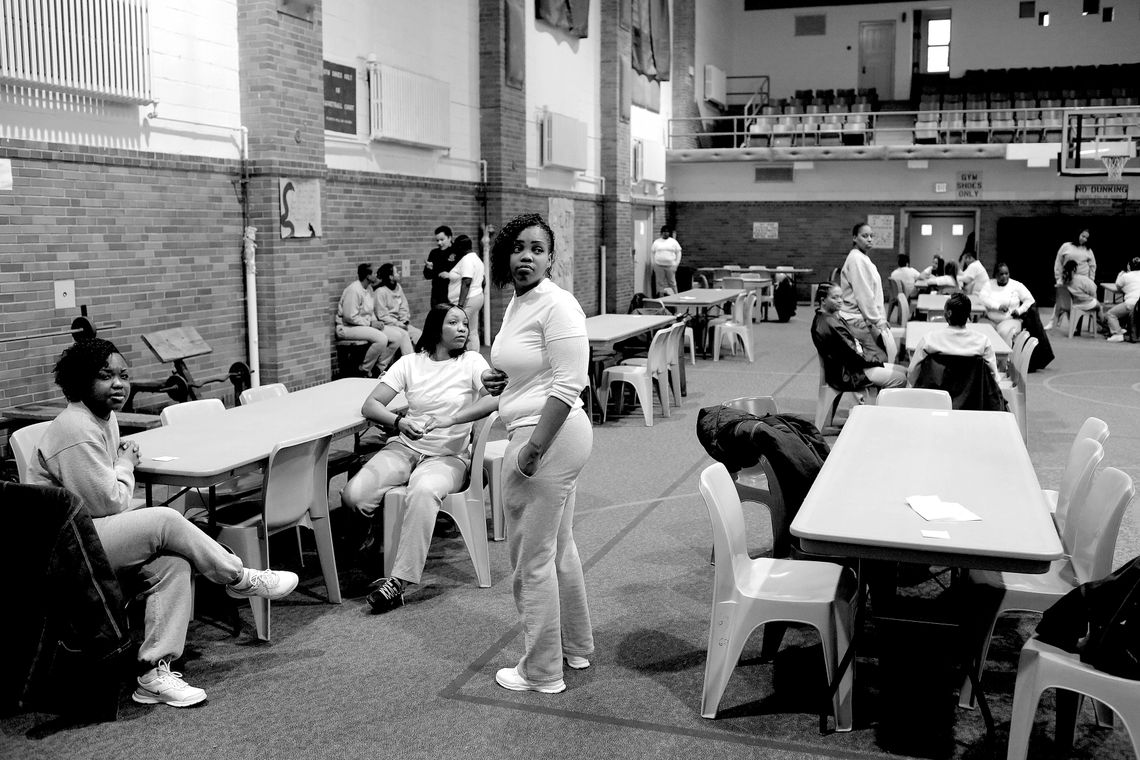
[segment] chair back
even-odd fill
[[[246,389],[240,394],[239,401],[241,405],[245,405],[261,401],[286,395],[289,391],[283,383],[274,383],[253,388]]]
[[[683,321],[679,321],[668,327],[669,333],[667,339],[665,351],[666,355],[666,365],[670,367],[675,367],[681,360],[681,347],[684,336],[684,332],[686,325]]]
[[[310,512],[317,517],[328,516],[328,495],[327,466],[332,434],[325,434],[290,440],[280,443],[270,453],[262,486],[263,516],[268,533],[295,524]]]
[[[163,426],[186,422],[221,413],[225,411],[224,403],[219,399],[212,398],[188,401],[168,406],[162,409],[160,413],[160,421]]]
[[[1093,439],[1083,438],[1074,441],[1069,451],[1060,486],[1058,490],[1056,507],[1054,518],[1058,530],[1063,540],[1067,532],[1068,514],[1073,504],[1082,503],[1092,484],[1094,473],[1103,460],[1104,454],[1103,447]]]
[[[668,348],[670,335],[675,328],[671,326],[660,329],[655,332],[651,341],[647,354],[646,368],[650,376],[666,372],[669,364]]]
[[[1086,438],[1092,439],[1103,445],[1109,436],[1109,432],[1107,424],[1101,419],[1093,417],[1088,417],[1079,429],[1076,437],[1077,439]]]
[[[888,307],[893,303],[897,301],[897,297],[900,292],[904,292],[904,289],[896,278],[889,278],[886,283],[887,287],[884,293],[884,304]]]
[[[897,297],[897,301],[899,306],[900,320],[900,325],[905,328],[908,323],[910,318],[910,306],[909,301],[906,295],[901,292]]]
[[[1018,358],[1023,350],[1026,343],[1030,339],[1030,334],[1028,330],[1021,330],[1013,339],[1011,346],[1010,362],[1016,364]]]
[[[484,463],[486,445],[499,418],[498,412],[492,412],[484,421],[475,423],[472,430],[472,456],[471,465],[466,493],[469,498],[483,499],[484,479],[483,461]]]
[[[943,390],[924,388],[883,388],[877,395],[877,406],[917,408],[937,410],[952,410],[952,400],[950,394]]]
[[[45,432],[51,421],[42,421],[20,428],[12,432],[9,438],[9,443],[16,463],[19,482],[28,483],[28,472],[37,451],[38,444]]]
[[[1008,406],[986,361],[979,355],[967,356],[936,353],[925,356],[920,365],[913,387],[941,389],[950,393],[954,409],[990,411],[1009,411]]]
[[[774,398],[770,396],[757,396],[755,397],[741,397],[727,401],[722,405],[735,409],[749,413],[759,417],[766,416],[772,414],[778,414],[778,409]]]
[[[722,282],[724,288],[729,289],[743,289],[745,286],[743,278],[739,276],[725,276]]]
[[[1018,357],[1015,367],[1016,381],[1020,388],[1024,388],[1027,382],[1032,355],[1039,343],[1038,339],[1034,337],[1030,337],[1026,342]]]
[[[1066,285],[1062,284],[1055,287],[1055,298],[1054,323],[1061,313],[1070,313],[1072,308],[1072,296]]]
[[[1078,509],[1075,504],[1072,513],[1072,545],[1065,544],[1078,582],[1083,583],[1103,578],[1111,572],[1116,545],[1123,516],[1129,504],[1135,496],[1135,489],[1131,477],[1116,468],[1107,467],[1097,474],[1083,504]]]
[[[732,478],[724,464],[717,462],[704,469],[699,477],[699,489],[709,514],[713,537],[714,555],[717,559],[715,572],[716,598],[725,598],[720,592],[728,592],[735,583],[735,567],[740,560],[747,561],[748,557],[745,541],[746,531],[741,502]]]

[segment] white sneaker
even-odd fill
[[[1111,342],[1115,343],[1120,342],[1124,342],[1124,334],[1113,334],[1107,338],[1107,342]]]
[[[138,686],[131,696],[134,701],[141,704],[165,704],[175,707],[188,707],[204,702],[208,698],[204,690],[188,685],[181,677],[181,673],[170,671],[168,661],[162,659],[155,668],[137,679]]]
[[[1053,321],[1050,321],[1043,326],[1043,330],[1047,331],[1053,328]]]
[[[519,674],[517,668],[504,668],[497,671],[495,679],[498,685],[513,691],[533,691],[543,693],[554,694],[562,692],[567,688],[563,679],[547,683],[539,683],[530,681]]]
[[[256,570],[248,568],[243,568],[242,578],[226,587],[229,595],[236,598],[261,597],[271,600],[279,599],[291,593],[296,587],[299,581],[297,574],[290,571]]]
[[[566,655],[565,658],[566,663],[571,669],[580,670],[589,668],[591,664],[589,660],[585,657],[570,655]]]

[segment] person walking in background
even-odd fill
[[[514,285],[514,292],[491,350],[492,369],[484,375],[484,385],[491,394],[499,394],[499,411],[510,437],[504,457],[502,481],[515,604],[522,618],[525,651],[516,666],[498,670],[495,681],[507,690],[557,693],[564,691],[563,659],[571,669],[587,669],[594,645],[582,565],[573,535],[576,481],[592,450],[592,428],[579,396],[588,383],[589,346],[584,313],[575,297],[548,279],[555,255],[553,231],[540,215],[530,214],[514,218],[498,233],[491,254],[491,280],[498,286]]]
[[[1126,270],[1120,273],[1116,279],[1115,284],[1117,288],[1123,295],[1123,301],[1109,308],[1106,314],[1106,320],[1110,334],[1107,342],[1124,342],[1124,332],[1119,319],[1126,317],[1134,319],[1134,311],[1140,298],[1140,257],[1134,257],[1128,264]],[[1135,336],[1137,329],[1137,325],[1130,325]]]
[[[102,339],[88,337],[65,349],[54,369],[55,379],[69,403],[45,430],[30,464],[29,483],[65,488],[83,499],[110,565],[127,591],[145,600],[142,641],[138,653],[140,673],[132,699],[138,703],[188,707],[206,701],[206,691],[189,685],[170,666],[182,656],[192,609],[191,569],[214,583],[225,585],[230,596],[280,599],[293,591],[299,581],[295,572],[246,569],[238,556],[212,539],[180,513],[168,507],[133,508],[134,471],[142,455],[136,442],[121,441],[115,412],[122,410],[131,392],[127,363],[114,344]]]
[[[1079,232],[1075,243],[1069,242],[1064,243],[1057,252],[1054,264],[1054,272],[1055,284],[1059,285],[1063,284],[1064,265],[1068,261],[1075,261],[1077,265],[1076,270],[1077,274],[1087,277],[1095,282],[1096,272],[1096,261],[1094,253],[1088,246],[1090,235],[1089,229],[1083,227]]]
[[[466,235],[461,235],[455,239],[454,247],[460,258],[449,272],[448,301],[460,307],[467,315],[469,325],[467,349],[473,351],[480,351],[479,326],[478,318],[484,302],[484,281],[485,269],[481,256],[473,248],[472,242]]]
[[[377,282],[373,275],[372,264],[363,263],[358,266],[358,280],[348,285],[344,290],[340,299],[336,316],[335,334],[338,339],[367,341],[369,345],[358,370],[363,376],[371,376],[378,367],[382,368],[381,358],[390,341],[383,329],[384,324],[376,318],[376,312],[373,285]]]
[[[663,225],[660,229],[660,236],[651,244],[651,257],[656,283],[656,295],[672,295],[677,292],[676,273],[682,257],[682,250],[680,245],[673,235],[673,231],[668,225]]]
[[[451,270],[460,257],[451,249],[453,241],[453,234],[450,226],[442,225],[436,228],[434,232],[437,247],[430,251],[423,268],[423,279],[431,281],[430,307],[448,301],[447,295],[449,280],[439,276]]]

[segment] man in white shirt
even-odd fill
[[[655,295],[672,295],[677,292],[676,277],[676,272],[681,260],[682,250],[676,239],[672,237],[673,231],[669,226],[665,225],[660,228],[660,237],[653,242],[651,248],[651,257],[657,287]]]
[[[910,265],[910,260],[908,254],[899,254],[897,260],[898,267],[892,271],[889,276],[890,279],[900,281],[904,286],[904,293],[908,298],[913,297],[916,293],[916,282],[921,277],[921,273]]]
[[[967,295],[978,296],[989,281],[989,276],[984,267],[977,259],[976,254],[972,251],[966,251],[962,256],[960,262],[962,271],[958,278],[962,292]]]
[[[1111,334],[1108,338],[1108,342],[1124,342],[1124,332],[1119,321],[1123,317],[1130,316],[1140,300],[1140,257],[1134,257],[1130,261],[1126,270],[1118,275],[1115,284],[1124,297],[1123,302],[1115,305],[1108,310],[1106,316],[1107,323]],[[1132,325],[1133,334],[1136,330],[1136,325]]]
[[[390,341],[383,331],[383,323],[376,319],[373,286],[376,282],[371,264],[363,263],[358,266],[358,280],[350,284],[344,289],[337,309],[335,332],[337,339],[369,341],[369,345],[363,360],[357,370],[365,376],[371,376]]]

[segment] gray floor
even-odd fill
[[[802,307],[792,323],[755,325],[755,363],[731,355],[717,363],[701,359],[689,373],[689,395],[671,417],[646,428],[637,409],[595,428],[594,453],[580,480],[575,532],[585,564],[598,646],[591,670],[567,673],[568,692],[557,696],[509,693],[492,684],[494,669],[511,665],[521,648],[505,544],[491,545],[493,588],[478,589],[461,543],[454,536],[434,543],[423,583],[404,608],[380,617],[368,615],[359,597],[330,606],[312,556],[300,591],[273,607],[274,641],[264,646],[251,641],[248,608],[242,611],[245,630],[236,638],[218,621],[199,619],[190,626],[191,656],[180,666],[189,681],[208,690],[210,702],[200,709],[141,708],[125,701],[117,723],[44,731],[46,716],[26,715],[0,721],[0,756],[25,758],[210,757],[507,757],[720,757],[809,758],[889,755],[874,701],[860,691],[855,732],[820,736],[812,706],[779,701],[815,666],[817,653],[798,660],[794,650],[774,668],[757,665],[749,652],[729,685],[718,721],[702,720],[699,708],[711,582],[707,514],[696,489],[697,474],[711,462],[695,438],[697,410],[742,395],[773,395],[783,411],[813,416],[818,367],[808,333],[810,311]],[[1054,364],[1029,378],[1029,450],[1043,487],[1056,488],[1073,435],[1087,415],[1102,417],[1111,428],[1104,462],[1140,479],[1140,346],[1069,338],[1053,333]],[[948,733],[902,754],[963,758],[1004,756],[1004,733],[992,753],[980,747],[978,715],[946,707]],[[1133,757],[1122,727],[1112,733],[1080,732],[1076,757]],[[1140,552],[1140,518],[1134,504],[1126,516],[1116,551],[1118,563]],[[1011,690],[1016,648],[997,654],[996,691]],[[760,552],[770,538],[766,524],[753,513],[749,517],[749,546]],[[1008,703],[996,710],[999,724],[1008,717]],[[1041,733],[1049,717],[1044,705],[1038,715]],[[37,741],[24,737],[36,729],[47,735]],[[874,681],[873,662],[859,672]],[[1016,625],[1004,635],[1025,635]]]

